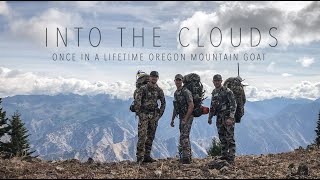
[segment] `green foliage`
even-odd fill
[[[2,100],[0,97],[0,140],[6,133],[7,135],[9,131],[9,127],[7,123],[8,123],[8,118],[6,118],[6,111],[3,111],[3,108],[1,106]],[[0,151],[4,151],[5,147],[6,148],[7,145],[8,144],[0,141]]]
[[[0,134],[0,138],[5,135],[5,133],[9,132],[8,131],[8,130],[9,129],[4,127],[7,126],[8,117],[7,119],[6,116],[6,112],[2,110],[4,109],[0,106]],[[1,97],[0,100],[0,104],[1,106],[2,101]]]
[[[10,128],[9,134],[11,138],[11,140],[8,144],[8,146],[5,150],[7,154],[11,157],[30,157],[33,152],[30,152],[30,146],[28,140],[29,135],[28,134],[28,130],[23,126],[25,125],[22,121],[20,117],[21,115],[17,112],[16,111],[10,120],[9,128]]]
[[[221,156],[221,145],[220,141],[216,138],[214,137],[212,141],[212,145],[211,146],[207,152],[209,157],[220,156]]]

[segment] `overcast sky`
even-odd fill
[[[66,93],[89,94],[106,93],[114,95],[120,98],[127,98],[132,96],[135,82],[135,73],[139,70],[149,71],[156,70],[160,73],[160,85],[167,95],[172,95],[175,89],[173,81],[174,75],[178,73],[184,74],[195,72],[200,74],[208,92],[212,91],[211,79],[214,74],[219,73],[225,78],[237,75],[237,62],[233,61],[229,62],[153,62],[85,62],[81,61],[71,62],[56,62],[51,59],[52,53],[82,53],[99,54],[120,52],[145,53],[210,53],[217,52],[266,54],[265,61],[239,61],[241,66],[241,75],[249,86],[245,89],[250,100],[256,100],[282,96],[295,98],[299,97],[313,99],[320,98],[320,50],[320,2],[314,2],[143,2],[0,2],[0,84],[0,96],[5,97],[20,94],[51,94]],[[55,28],[68,28],[68,47],[55,47],[56,33]],[[212,46],[208,35],[213,27],[218,27],[222,31],[223,39],[220,47],[216,48]],[[96,48],[90,46],[89,39],[89,32],[92,27],[98,27],[101,32],[101,44]],[[145,28],[145,43],[143,48],[138,40],[136,47],[132,47],[132,27],[141,33],[141,28]],[[259,46],[254,48],[250,47],[250,27],[257,27],[261,33],[261,42]],[[242,30],[242,44],[237,48],[231,48],[230,39],[230,28],[239,33],[240,26]],[[161,27],[158,32],[160,48],[152,48],[152,27]],[[191,29],[181,37],[183,42],[191,42],[188,48],[180,47],[178,41],[179,30],[184,27]],[[273,48],[268,45],[274,43],[268,32],[271,27],[278,27],[274,33],[279,44]],[[123,36],[124,46],[120,48],[120,32],[116,27],[126,27]],[[73,27],[83,27],[80,34],[80,47],[77,47],[77,32]],[[200,37],[203,48],[195,47],[197,40],[197,27],[200,31]],[[45,28],[48,28],[48,47],[45,46]],[[93,43],[97,40],[97,34],[93,34]],[[218,44],[220,40],[212,39]],[[235,34],[235,45],[238,40]]]

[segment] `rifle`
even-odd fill
[[[237,63],[238,69],[238,76],[237,77],[240,81],[242,85],[243,86],[247,86],[249,85],[242,84],[243,81],[245,81],[245,79],[242,79],[240,76],[240,68],[239,63]]]

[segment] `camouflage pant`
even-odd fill
[[[141,159],[145,157],[149,157],[151,153],[152,146],[155,136],[159,118],[160,118],[158,113],[141,113],[139,114],[138,135],[137,152],[136,153],[137,159]]]
[[[234,136],[234,129],[235,125],[231,125],[231,126],[226,125],[226,121],[228,117],[222,115],[218,115],[217,118],[216,124],[218,131],[219,137],[221,144],[222,152],[221,152],[223,157],[231,158],[234,159],[235,155],[236,148]]]
[[[182,158],[187,158],[191,159],[192,155],[190,139],[190,134],[193,120],[193,116],[191,116],[186,123],[182,123],[182,121],[180,118],[179,130],[180,128],[180,145],[182,149]]]

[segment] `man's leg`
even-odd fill
[[[156,131],[158,124],[159,117],[157,116],[151,119],[149,119],[147,133],[147,139],[145,145],[145,159],[150,159],[148,160],[154,161],[151,159],[151,155],[152,145],[155,138]]]
[[[236,146],[234,136],[234,127],[236,126],[232,125],[230,126],[226,126],[226,134],[227,148],[229,153],[228,154],[228,160],[232,163],[233,163],[235,158]]]
[[[183,132],[184,124],[182,124],[182,120],[180,118],[179,121],[179,128],[180,132],[179,143],[179,154],[181,157],[180,158],[180,162],[183,158],[183,145],[182,147],[183,143],[183,138],[182,134]]]
[[[142,114],[139,114],[138,134],[137,150],[136,155],[138,163],[139,162],[143,161],[143,160],[145,153],[145,145],[147,137],[148,120],[146,115],[144,113],[140,113]]]
[[[219,138],[221,145],[221,153],[222,159],[227,159],[228,157],[228,149],[226,135],[226,130],[224,125],[223,118],[219,116],[218,115],[216,125],[217,127]]]
[[[191,148],[190,135],[193,119],[193,117],[190,117],[187,122],[183,123],[183,127],[181,133],[181,139],[182,151],[183,161],[187,163],[189,163],[191,162],[192,152]]]

